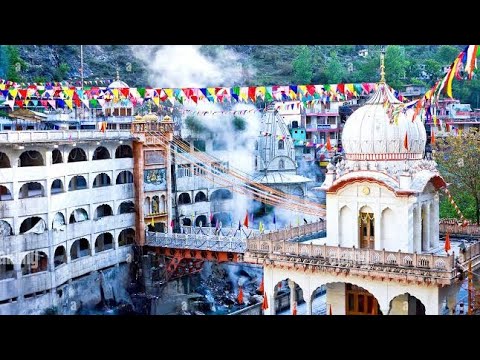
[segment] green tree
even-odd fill
[[[428,59],[424,61],[425,69],[426,74],[430,77],[430,79],[433,83],[439,78],[442,76],[442,68],[441,64],[437,61],[433,59]]]
[[[54,76],[54,80],[57,81],[62,81],[66,79],[66,76],[69,70],[69,68],[68,64],[64,63],[61,63],[56,70]]]
[[[297,55],[293,63],[294,81],[299,84],[310,84],[312,79],[313,74],[312,57],[310,49],[307,45],[302,45],[297,47],[296,52],[297,50]]]
[[[345,77],[346,71],[345,67],[342,64],[338,58],[337,53],[333,51],[332,51],[330,59],[326,67],[325,72],[326,78],[328,83],[332,83],[333,84],[342,82],[344,77]]]
[[[363,82],[377,82],[380,80],[379,73],[380,65],[380,61],[378,56],[373,56],[373,55],[368,58],[358,62],[354,63],[354,69],[356,69],[356,75],[357,79],[354,81]]]
[[[9,66],[9,59],[7,49],[8,48],[4,45],[0,45],[0,78],[6,79],[7,75]]]
[[[471,130],[459,136],[448,136],[442,141],[437,141],[435,159],[439,165],[439,169],[446,182],[450,184],[449,189],[454,198],[464,199],[463,207],[459,203],[458,205],[461,210],[472,208],[469,213],[463,212],[466,217],[470,214],[470,219],[475,220],[480,226],[480,155],[480,132],[476,130]]]
[[[404,84],[404,79],[406,75],[406,70],[408,63],[405,56],[405,52],[402,46],[395,45],[391,45],[386,48],[385,62],[386,80],[389,85],[396,89],[401,88]]]
[[[457,57],[461,50],[459,48],[449,45],[443,45],[438,48],[435,58],[441,65],[442,66],[446,66],[452,64],[456,57]]]
[[[20,58],[18,47],[13,45],[7,45],[6,48],[9,60],[9,64],[7,74],[7,79],[16,82],[20,82],[24,80],[22,74],[25,70],[27,64]]]

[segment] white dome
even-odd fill
[[[129,88],[129,86],[124,82],[118,79],[108,85],[108,88],[112,89],[115,88]]]
[[[342,134],[342,144],[347,160],[417,160],[422,159],[426,142],[426,133],[424,125],[418,115],[412,123],[413,109],[409,109],[406,113],[400,112],[396,123],[391,120],[387,114],[388,108],[384,107],[385,100],[392,104],[402,104],[394,96],[385,84],[380,84],[377,90],[367,102],[366,104],[352,113],[346,122]],[[405,134],[407,134],[408,144],[408,151],[404,146]]]

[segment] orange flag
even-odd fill
[[[431,128],[431,142],[429,143],[434,144],[435,142],[435,134],[433,128]]]
[[[262,293],[264,292],[264,280],[263,277],[258,290],[261,294]]]
[[[329,311],[329,315],[333,315],[332,312],[332,307],[330,303]]]
[[[248,228],[248,212],[247,210],[246,214],[243,224],[245,226]]]
[[[407,132],[406,132],[404,140],[404,147],[407,151],[409,149],[408,146],[408,139]]]
[[[239,290],[237,298],[237,300],[239,304],[243,304],[243,291],[241,286],[239,289]]]
[[[292,311],[292,315],[297,315],[297,303],[295,300],[293,303]]]
[[[445,238],[445,250],[447,253],[448,255],[448,251],[451,249],[450,238],[448,231]]]
[[[264,295],[262,306],[262,310],[264,310],[268,309],[268,304],[267,295],[265,292]]]
[[[330,151],[332,150],[332,146],[330,140],[330,136],[327,136],[327,140],[326,145],[325,144],[327,150]]]

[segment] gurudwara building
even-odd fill
[[[345,151],[345,159],[336,165],[330,164],[322,188],[326,193],[327,215],[327,237],[296,245],[291,251],[301,255],[297,258],[271,251],[264,259],[265,290],[272,305],[281,284],[287,278],[291,289],[301,287],[307,307],[307,314],[312,314],[312,304],[319,289],[326,290],[327,309],[334,315],[353,314],[443,314],[446,308],[454,309],[460,287],[457,262],[463,263],[457,247],[447,255],[443,246],[439,244],[439,189],[446,186],[433,160],[425,158],[426,131],[419,115],[412,120],[413,111],[401,112],[396,122],[389,117],[384,105],[387,101],[396,106],[401,105],[386,85],[383,76],[378,88],[365,105],[358,109],[348,118],[343,131],[343,144]],[[271,305],[267,312],[274,315],[275,311]]]

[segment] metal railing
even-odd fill
[[[181,249],[204,250],[227,252],[244,253],[246,250],[246,243],[244,239],[238,239],[232,240],[228,237],[190,234],[176,234],[178,233],[169,234],[154,232],[147,232],[146,240],[146,244],[150,246],[155,246]]]

